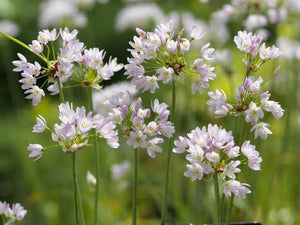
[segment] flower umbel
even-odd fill
[[[162,81],[164,84],[167,83],[173,79],[177,79],[180,75],[189,77],[193,82],[191,89],[194,94],[197,92],[202,93],[202,90],[209,87],[208,81],[215,79],[214,67],[209,66],[205,61],[209,61],[215,58],[213,56],[214,48],[209,48],[209,43],[204,46],[197,58],[192,61],[188,60],[187,55],[190,51],[190,46],[193,41],[198,40],[203,36],[200,30],[195,27],[190,28],[189,38],[183,37],[183,31],[181,31],[175,36],[174,26],[173,22],[171,21],[165,24],[161,24],[157,26],[154,32],[146,32],[138,28],[136,30],[139,36],[134,36],[133,41],[128,42],[133,49],[129,49],[132,57],[128,59],[129,64],[125,66],[126,71],[125,75],[128,75],[128,78],[133,78],[133,81],[139,90],[145,91],[149,90],[153,94],[159,87],[158,81]]]
[[[283,116],[284,111],[281,107],[279,103],[274,101],[269,100],[271,95],[268,91],[261,93],[261,84],[263,83],[263,79],[261,77],[255,78],[254,75],[246,78],[243,84],[239,86],[238,90],[238,94],[235,101],[227,102],[226,93],[222,90],[216,90],[216,92],[209,92],[208,95],[212,98],[206,102],[210,107],[210,111],[213,111],[217,117],[223,117],[229,115],[237,116],[244,115],[246,122],[252,125],[251,131],[255,131],[255,138],[259,137],[263,139],[266,139],[268,135],[273,133],[269,129],[269,124],[260,121],[260,119],[263,119],[265,114],[264,112],[271,112],[274,117],[278,120]]]
[[[223,183],[223,191],[226,197],[231,196],[231,193],[242,199],[251,192],[248,187],[248,184],[243,184],[236,180],[236,174],[242,171],[237,167],[247,160],[249,168],[253,170],[259,170],[262,159],[261,158],[253,145],[250,145],[250,141],[245,141],[242,146],[241,151],[239,146],[235,146],[234,139],[231,132],[228,132],[224,129],[220,128],[216,125],[209,124],[207,128],[205,126],[201,129],[198,127],[193,130],[184,137],[180,136],[179,139],[174,142],[176,147],[172,151],[176,153],[182,153],[187,152],[186,158],[190,163],[186,165],[187,169],[183,176],[190,177],[192,181],[197,180],[207,179],[216,174],[222,177]],[[247,158],[241,160],[241,153]]]
[[[167,109],[168,106],[164,103],[160,103],[156,98],[152,103],[151,110],[147,108],[146,109],[142,108],[142,101],[139,97],[135,103],[134,103],[131,95],[127,92],[119,92],[117,95],[113,96],[111,100],[106,101],[105,104],[110,110],[108,118],[109,118],[120,127],[121,132],[127,139],[127,144],[133,148],[137,148],[146,149],[149,156],[153,158],[156,157],[156,153],[162,152],[162,149],[159,145],[163,143],[163,139],[156,136],[163,136],[170,139],[175,131],[174,127],[172,123],[168,121],[169,116],[170,112]],[[153,120],[150,117],[152,113],[155,116]]]

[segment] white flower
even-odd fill
[[[37,105],[41,100],[42,97],[46,95],[45,94],[43,90],[44,89],[39,88],[39,87],[35,85],[30,88],[32,89],[29,89],[24,92],[26,94],[30,94],[24,98],[28,99],[32,99],[32,103],[33,105]]]
[[[255,150],[255,146],[250,144],[250,141],[245,141],[242,146],[241,148],[241,152],[248,158],[248,165],[250,169],[255,170],[260,170],[260,163],[262,162],[262,158],[259,156],[259,152]]]
[[[210,45],[210,43],[206,43],[208,44],[205,44],[202,48],[200,53],[202,57],[206,60],[211,61],[215,59],[215,58],[214,54],[215,50],[214,48],[208,48]]]
[[[142,131],[139,130],[135,132],[133,131],[130,132],[130,136],[127,140],[127,144],[130,146],[133,146],[133,148],[139,148],[137,147],[145,148],[147,145],[146,139],[147,137],[148,136],[144,135]]]
[[[43,52],[43,45],[41,45],[41,43],[36,40],[33,40],[31,45],[30,43],[29,46],[33,52],[39,54]]]
[[[40,115],[38,115],[37,119],[36,117],[37,125],[36,123],[33,127],[33,131],[31,132],[39,133],[43,132],[46,128],[47,127],[47,123],[45,119]]]
[[[228,177],[232,179],[236,179],[236,177],[235,173],[238,173],[242,171],[236,166],[238,166],[242,163],[238,160],[234,161],[232,161],[229,163],[225,165],[224,170],[224,174]]]
[[[163,67],[158,69],[157,69],[156,73],[159,75],[157,79],[160,80],[162,80],[163,83],[167,83],[171,80],[174,73],[174,72],[173,68],[169,67],[170,68]]]
[[[156,153],[160,153],[162,152],[162,148],[158,145],[164,142],[162,138],[153,138],[152,140],[148,141],[147,146],[147,152],[150,157],[154,158],[156,157]]]
[[[245,112],[245,119],[247,123],[251,122],[252,125],[253,123],[253,125],[257,123],[259,119],[259,118],[263,118],[264,114],[262,109],[261,108],[256,106],[257,105],[253,102],[252,101],[249,105],[249,110],[248,108]]]
[[[185,178],[186,177],[190,177],[192,181],[197,180],[195,179],[201,180],[203,177],[203,168],[200,164],[196,163],[192,163],[194,164],[187,164],[186,166],[188,170],[184,173]]]
[[[232,193],[241,199],[243,199],[247,196],[245,195],[251,193],[250,189],[245,186],[249,186],[250,185],[243,183],[238,182],[240,181],[234,180],[228,180],[223,183],[223,193],[224,193],[226,197],[230,197]]]
[[[42,150],[44,149],[42,145],[38,144],[28,144],[30,145],[26,148],[30,151],[32,152],[29,155],[29,157],[36,157],[34,161],[35,161],[41,158],[43,154],[43,151]]]
[[[261,123],[258,123],[251,128],[251,131],[255,130],[254,131],[255,135],[255,139],[259,136],[263,139],[267,139],[268,135],[268,134],[272,134],[272,133],[268,128],[269,124],[263,122],[259,122]]]

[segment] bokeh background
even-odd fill
[[[284,117],[278,121],[271,116],[266,118],[273,132],[267,140],[253,140],[253,134],[246,134],[259,151],[263,159],[261,172],[254,172],[246,169],[239,179],[251,185],[252,193],[243,201],[236,200],[232,218],[237,221],[259,221],[265,225],[300,225],[300,143],[299,139],[300,125],[300,94],[299,89],[300,63],[300,2],[296,0],[236,0],[228,1],[212,0],[208,1],[186,0],[145,1],[139,0],[0,0],[0,30],[6,32],[27,44],[36,38],[39,30],[46,28],[59,28],[68,27],[79,31],[78,37],[88,48],[97,47],[118,58],[119,62],[125,63],[128,56],[129,41],[133,38],[137,26],[147,30],[153,30],[155,25],[173,19],[179,29],[195,24],[207,32],[204,41],[209,42],[219,53],[215,64],[217,77],[211,84],[209,91],[221,88],[232,94],[241,82],[245,73],[240,53],[232,40],[238,31],[246,29],[263,35],[268,45],[277,44],[283,53],[279,60],[266,63],[256,75],[268,79],[272,77],[263,87],[272,93],[272,100],[280,102],[285,111]],[[0,36],[0,196],[0,200],[10,203],[19,202],[29,211],[22,224],[39,225],[51,225],[74,224],[71,160],[71,156],[58,149],[52,149],[46,152],[42,159],[34,162],[28,155],[26,148],[29,143],[40,143],[45,146],[52,144],[47,135],[31,133],[37,114],[43,115],[51,126],[57,121],[58,106],[59,100],[57,96],[46,96],[38,106],[34,107],[25,99],[19,83],[20,74],[12,72],[13,66],[11,61],[16,60],[18,51],[26,56],[29,61],[38,60],[35,56],[16,44]],[[127,225],[131,223],[131,173],[130,166],[133,155],[132,149],[128,148],[125,141],[121,138],[121,148],[112,150],[108,148],[105,143],[101,143],[100,207],[99,224]],[[171,165],[171,178],[168,221],[170,225],[178,225],[211,223],[214,213],[214,201],[212,180],[192,182],[183,176],[186,162],[183,155],[173,155]],[[159,223],[163,187],[166,152],[158,155],[156,159],[150,159],[145,152],[139,152],[138,225],[154,225]],[[206,104],[207,93],[191,95],[189,80],[185,80],[177,85],[176,118],[175,124],[176,130],[175,138],[186,133],[198,126],[205,126],[210,123],[216,123],[229,130],[234,128],[234,118],[217,119],[210,113]],[[86,224],[91,224],[93,217],[93,194],[86,182],[86,174],[88,170],[95,173],[95,161],[92,148],[86,148],[78,153],[77,161],[79,182]],[[171,87],[165,84],[155,94],[141,93],[145,107],[150,105],[151,99],[157,98],[170,104],[171,94]],[[67,96],[76,106],[85,105],[87,92],[82,88],[68,90]],[[104,88],[121,81],[127,80],[123,70],[104,84]],[[123,162],[122,177],[115,177],[114,169]],[[249,19],[249,15],[262,15],[265,19],[258,17]],[[279,64],[279,72],[273,73]],[[195,52],[200,50],[195,45]]]

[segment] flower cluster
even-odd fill
[[[176,37],[174,33],[174,23],[171,21],[166,24],[162,24],[158,25],[154,32],[146,32],[138,28],[136,29],[139,36],[134,36],[133,41],[129,42],[132,48],[133,49],[129,49],[132,57],[128,59],[129,64],[125,66],[126,71],[125,75],[132,78],[138,89],[145,91],[149,90],[153,94],[159,87],[158,81],[162,81],[163,83],[167,83],[181,75],[185,75],[189,77],[193,80],[192,91],[195,95],[196,92],[202,93],[203,89],[209,87],[208,81],[215,78],[214,68],[206,64],[205,61],[210,61],[214,59],[213,55],[214,49],[209,48],[209,43],[203,46],[198,57],[191,64],[186,55],[190,52],[190,48],[192,41],[201,39],[203,34],[195,25],[190,29],[189,38],[184,38],[182,30]]]
[[[71,79],[83,86],[88,86],[99,87],[98,84],[103,80],[109,79],[115,72],[120,70],[123,66],[122,64],[118,65],[116,58],[112,59],[110,58],[109,62],[104,64],[103,59],[106,53],[96,48],[85,50],[84,44],[77,39],[78,30],[74,30],[70,32],[67,28],[63,29],[60,29],[58,33],[55,28],[51,31],[47,30],[40,31],[38,35],[37,40],[33,40],[31,44],[27,47],[34,53],[40,57],[47,65],[43,67],[37,62],[32,63],[28,62],[25,56],[19,53],[18,54],[19,60],[12,61],[15,67],[12,71],[21,72],[22,79],[19,81],[22,85],[22,89],[25,90],[26,98],[28,99],[32,99],[32,104],[37,105],[45,95],[43,87],[47,82],[48,86],[48,91],[53,95],[59,93],[59,86]],[[56,52],[54,47],[59,37],[62,39],[58,52]],[[38,79],[42,79],[46,79],[40,87],[38,84]]]
[[[119,125],[122,133],[127,139],[127,144],[133,148],[137,148],[146,149],[149,156],[153,158],[156,157],[156,152],[162,152],[162,149],[159,145],[164,142],[163,138],[157,136],[165,136],[163,137],[171,138],[175,130],[173,125],[168,119],[170,113],[167,109],[168,106],[164,103],[160,103],[156,98],[152,103],[151,108],[153,113],[155,114],[155,118],[151,120],[151,110],[147,108],[143,109],[141,105],[142,101],[139,97],[135,103],[133,103],[131,95],[127,92],[119,92],[117,95],[113,96],[111,100],[106,101],[104,104],[109,107],[110,111],[108,117],[117,124]]]
[[[88,141],[91,136],[95,135],[100,138],[104,138],[109,146],[113,148],[119,147],[117,131],[114,130],[116,126],[110,119],[103,116],[99,114],[92,116],[92,112],[86,113],[86,109],[83,107],[77,107],[76,110],[73,110],[73,105],[68,103],[61,103],[59,106],[59,118],[62,123],[54,125],[54,130],[51,135],[52,135],[52,140],[58,143],[62,147],[64,152],[70,153],[78,151],[82,149],[83,147],[88,146]],[[28,150],[31,151],[29,157],[36,157],[36,160],[42,157],[43,152],[45,149],[44,147],[38,144],[31,144],[28,146]],[[46,130],[50,130],[47,126],[46,121],[41,115],[37,119],[37,124],[33,128],[33,132],[41,133]],[[95,129],[96,133],[92,130]]]
[[[271,59],[274,59],[278,57],[281,53],[279,49],[273,45],[272,47],[266,47],[266,43],[262,43],[263,38],[261,36],[254,34],[251,32],[243,31],[239,31],[237,36],[234,37],[234,41],[236,44],[238,49],[244,53],[243,58],[243,62],[247,69],[251,71],[257,71],[262,65],[262,64]]]
[[[208,106],[210,104],[210,110],[215,112],[216,117],[223,117],[229,114],[235,116],[244,115],[246,123],[251,123],[252,126],[251,131],[255,131],[255,139],[259,136],[263,139],[267,138],[268,134],[272,134],[272,132],[268,129],[269,125],[268,123],[258,121],[264,117],[264,112],[271,112],[274,117],[278,120],[283,116],[284,111],[278,102],[273,101],[269,99],[271,95],[268,91],[261,93],[261,84],[263,83],[263,79],[260,77],[256,78],[252,76],[246,78],[243,84],[239,86],[238,90],[238,94],[235,102],[231,103],[227,102],[227,98],[225,92],[222,90],[216,90],[216,92],[209,92],[208,95],[212,98],[207,101]]]
[[[262,122],[258,121],[264,117],[264,111],[271,112],[274,117],[278,120],[283,116],[283,110],[278,102],[273,101],[269,99],[271,95],[268,91],[261,93],[260,87],[263,81],[262,77],[256,78],[252,76],[246,78],[243,84],[239,86],[237,98],[235,103],[231,103],[226,102],[227,98],[225,93],[222,89],[221,91],[217,90],[215,93],[211,92],[207,94],[212,98],[206,102],[211,106],[209,111],[215,111],[216,117],[222,117],[228,114],[236,116],[243,115],[245,116],[245,121],[253,126],[251,131],[255,130],[255,137],[256,139],[259,135],[262,139],[266,139],[268,135],[272,133],[268,128],[269,124]]]
[[[197,179],[201,180],[204,178],[208,178],[216,174],[222,177],[223,181],[223,192],[228,198],[232,193],[243,200],[246,195],[251,192],[247,185],[236,180],[236,173],[240,173],[242,171],[237,167],[247,160],[250,169],[255,170],[260,170],[260,164],[262,160],[258,151],[255,150],[255,146],[251,145],[249,141],[245,141],[241,147],[235,146],[234,139],[231,132],[228,132],[224,129],[220,128],[216,125],[212,126],[210,123],[207,128],[205,126],[201,129],[198,127],[193,130],[184,137],[180,136],[178,140],[175,140],[175,147],[173,150],[174,153],[182,153],[187,152],[186,159],[190,162],[187,165],[187,170],[183,176],[190,177],[193,181]],[[240,160],[241,154],[246,160]]]
[[[10,207],[8,203],[0,201],[0,215],[4,224],[5,225],[11,225],[16,224],[20,221],[22,221],[27,213],[27,209],[26,211],[24,208],[20,203],[12,204],[12,207]]]

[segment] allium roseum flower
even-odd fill
[[[96,129],[97,136],[106,139],[107,143],[110,147],[116,148],[119,146],[117,133],[118,132],[114,131],[115,126],[109,118],[105,118],[99,114],[92,116],[92,112],[86,113],[86,109],[83,107],[77,107],[76,110],[73,110],[73,105],[68,103],[59,104],[59,119],[61,120],[61,124],[54,124],[54,132],[52,133],[52,137],[53,141],[58,142],[63,148],[64,152],[75,152],[81,150],[83,147],[88,146],[88,135],[92,129]]]
[[[146,149],[149,156],[153,158],[156,157],[156,153],[162,152],[162,147],[161,149],[160,144],[164,142],[162,138],[157,136],[163,136],[170,139],[175,131],[173,124],[168,120],[170,112],[167,108],[168,107],[165,103],[161,103],[156,99],[152,102],[151,106],[151,110],[147,108],[146,109],[142,108],[142,101],[139,97],[135,103],[134,103],[131,95],[127,92],[120,92],[109,100],[104,103],[110,110],[108,118],[109,118],[120,127],[121,132],[127,139],[127,144],[133,148],[137,148]],[[151,114],[154,115],[154,119],[152,119]]]
[[[108,145],[113,148],[119,148],[118,138],[118,134],[115,130],[116,126],[111,120],[111,118],[107,118],[99,114],[93,116],[91,112],[86,113],[86,109],[83,107],[78,107],[74,111],[72,103],[67,102],[59,104],[59,117],[60,123],[54,124],[54,131],[51,131],[47,126],[47,122],[40,114],[37,118],[37,124],[35,124],[33,128],[33,132],[41,133],[48,129],[51,133],[52,140],[58,143],[62,148],[64,152],[70,153],[78,151],[85,147],[89,145],[89,137],[94,136],[105,139]],[[45,149],[47,149],[39,144],[30,144],[27,149],[31,152],[29,157],[36,157],[35,161],[41,158]]]
[[[241,169],[237,167],[247,161],[250,169],[255,170],[259,170],[262,159],[259,155],[259,152],[255,150],[255,146],[251,145],[249,141],[245,141],[241,148],[241,152],[239,146],[235,146],[234,139],[231,132],[228,132],[224,129],[220,128],[216,125],[209,124],[207,128],[205,126],[201,129],[198,127],[193,130],[184,137],[180,136],[179,139],[174,141],[175,147],[173,150],[174,153],[183,153],[187,152],[186,158],[190,164],[186,164],[187,170],[183,176],[190,177],[192,181],[206,179],[211,177],[216,174],[222,177],[224,182],[223,185],[223,192],[228,198],[232,193],[241,199],[245,198],[245,195],[251,192],[247,187],[247,184],[242,184],[236,180],[236,174],[241,172]]]
[[[32,104],[37,105],[45,95],[43,88],[47,83],[48,86],[48,91],[53,95],[59,93],[59,88],[58,81],[62,86],[70,79],[78,85],[89,86],[100,89],[99,83],[104,80],[108,80],[116,72],[123,68],[123,64],[118,64],[116,58],[109,58],[109,62],[105,64],[104,60],[105,52],[97,48],[93,48],[89,50],[85,49],[84,43],[80,42],[77,38],[78,30],[69,31],[69,28],[60,29],[59,33],[55,28],[51,31],[47,30],[43,30],[39,32],[37,39],[32,41],[32,44],[28,45],[32,52],[39,56],[47,66],[42,66],[37,62],[32,63],[28,62],[25,56],[19,53],[18,54],[19,59],[12,62],[15,67],[12,71],[20,72],[22,77],[19,81],[22,84],[21,87],[25,92],[27,99],[32,99]],[[37,86],[37,80],[40,79],[45,80],[41,86]],[[59,42],[59,50],[55,50],[56,42]]]
[[[257,71],[262,65],[262,64],[271,59],[274,59],[280,56],[281,53],[279,49],[273,45],[274,46],[265,48],[265,43],[262,43],[263,39],[261,36],[254,34],[251,32],[243,31],[239,31],[237,36],[234,37],[234,42],[235,42],[238,49],[242,52],[243,52],[243,62],[247,69],[253,71]]]
[[[260,119],[263,119],[265,114],[264,112],[271,112],[274,117],[278,120],[283,116],[284,111],[281,107],[279,103],[274,101],[269,100],[271,95],[268,91],[261,93],[261,84],[263,83],[263,79],[260,77],[256,78],[252,76],[246,78],[243,84],[239,86],[238,91],[238,95],[234,101],[227,101],[226,93],[222,90],[216,90],[216,92],[208,92],[210,99],[206,102],[210,107],[210,111],[213,111],[217,117],[223,117],[229,115],[237,116],[244,115],[246,123],[251,123],[252,126],[251,131],[255,131],[255,138],[259,137],[263,139],[266,139],[268,135],[273,133],[269,129],[269,124],[260,121]]]
[[[43,154],[43,150],[44,150],[43,146],[39,144],[28,144],[30,145],[26,148],[30,151],[32,152],[29,155],[29,157],[36,157],[35,160],[37,160],[41,158]]]
[[[40,115],[38,115],[37,119],[36,117],[37,123],[37,124],[33,126],[33,131],[31,132],[39,133],[43,132],[46,128],[47,127],[47,123],[45,119]]]
[[[175,80],[182,75],[189,77],[193,82],[191,89],[194,94],[197,92],[202,93],[203,89],[210,87],[208,81],[215,79],[214,67],[209,66],[206,62],[214,59],[213,53],[215,49],[209,48],[209,43],[204,45],[196,59],[191,61],[187,59],[187,55],[190,51],[190,46],[193,41],[198,40],[203,36],[203,33],[195,26],[190,29],[189,37],[184,37],[182,31],[175,35],[174,26],[173,22],[171,21],[165,24],[161,24],[157,26],[154,32],[146,32],[139,28],[136,29],[138,36],[134,36],[133,41],[129,42],[131,49],[129,49],[132,57],[127,59],[129,63],[125,67],[126,71],[124,75],[128,75],[128,78],[132,78],[137,88],[143,91],[149,90],[153,94],[159,87],[159,80],[163,83],[168,83],[173,79]]]
[[[19,203],[12,204],[12,208],[8,203],[4,202],[1,202],[0,200],[0,216],[2,217],[2,221],[3,221],[5,225],[9,225],[16,224],[23,220],[27,213],[27,209],[26,211],[23,206]]]

